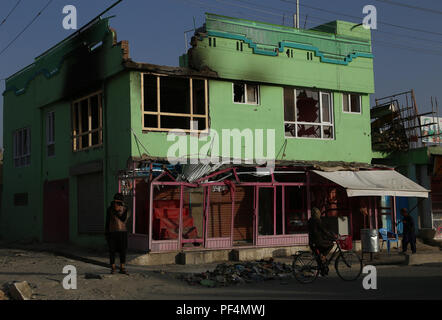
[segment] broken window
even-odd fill
[[[175,129],[181,129],[187,132],[194,131],[205,131],[208,127],[208,98],[207,79],[184,78],[143,74],[142,78],[143,98],[143,106],[142,113],[143,129],[153,131],[167,131]]]
[[[361,96],[356,94],[344,93],[343,96],[343,110],[344,112],[353,113],[361,113]]]
[[[53,112],[48,112],[46,118],[46,135],[47,153],[47,157],[51,157],[55,156],[55,112],[51,111]]]
[[[285,133],[286,137],[312,138],[327,139],[333,139],[333,116],[332,95],[331,93],[305,89],[284,88],[284,115]]]
[[[21,167],[25,167],[30,165],[31,149],[30,138],[31,140],[30,133],[30,128],[24,128],[18,130],[14,132],[13,137],[14,142],[13,147],[14,163],[14,167],[18,168]]]
[[[259,104],[259,85],[240,83],[234,83],[233,86],[233,97],[234,103],[253,104]]]
[[[72,107],[72,120],[73,142],[73,150],[78,151],[83,150],[97,146],[102,145],[102,92],[98,92],[73,102]]]

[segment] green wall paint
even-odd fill
[[[238,130],[251,129],[254,133],[256,129],[275,129],[275,154],[278,160],[302,160],[364,162],[368,164],[371,160],[371,145],[369,111],[369,95],[362,96],[362,114],[357,114],[342,113],[342,93],[334,92],[334,125],[336,138],[332,140],[326,140],[302,138],[284,138],[284,119],[283,88],[278,86],[260,85],[260,105],[239,104],[233,103],[233,97],[232,82],[215,80],[209,80],[209,106],[210,128],[217,131],[221,135],[222,129],[240,129]],[[141,102],[141,84],[140,73],[132,72],[131,80],[132,108],[132,127],[138,139],[132,136],[132,156],[140,156],[148,151],[151,156],[166,157],[168,148],[175,143],[166,140],[167,133],[151,132],[142,133]],[[264,134],[264,155],[267,148],[267,138]],[[219,147],[220,156],[226,156]],[[189,135],[187,135],[187,145],[190,146]],[[207,142],[200,142],[200,148]],[[189,146],[187,154],[192,154]],[[231,145],[231,154],[233,154],[233,145]],[[284,143],[288,144],[284,151]],[[245,146],[243,141],[242,147],[244,151]],[[223,140],[220,136],[220,146]],[[244,158],[245,151],[241,154]]]

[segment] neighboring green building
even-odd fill
[[[35,239],[52,242],[65,241],[91,246],[104,244],[103,227],[106,207],[119,187],[124,191],[128,181],[121,178],[121,172],[136,169],[145,160],[163,163],[178,140],[167,139],[168,131],[178,128],[185,132],[181,139],[188,142],[184,155],[189,159],[199,154],[248,160],[255,164],[264,158],[289,167],[315,168],[319,165],[369,167],[372,159],[369,97],[374,91],[373,60],[370,31],[349,22],[336,21],[308,30],[207,14],[205,26],[195,31],[190,52],[180,57],[180,68],[133,62],[129,57],[128,42],[117,42],[115,31],[110,28],[107,19],[99,19],[36,58],[34,63],[8,78],[4,95],[4,184],[1,221],[1,237],[12,240]],[[150,236],[158,227],[149,222],[156,213],[149,203],[149,187],[147,178],[140,179],[127,194],[136,213],[132,233]],[[234,156],[235,145],[222,149],[227,137],[221,135],[223,129],[238,129],[242,136],[241,154]],[[208,129],[219,133],[219,151],[210,139],[192,144],[192,120],[197,122],[202,138]],[[260,128],[272,144],[265,143],[261,154],[248,151],[249,143],[260,139]],[[282,226],[275,209],[273,236],[286,234],[286,215],[282,214]],[[233,229],[244,220],[234,218],[237,210],[232,208],[231,241],[240,240],[241,230]],[[206,223],[198,231],[198,237],[211,238],[200,230],[207,227],[207,220],[200,219],[189,209],[194,224],[200,220]],[[303,206],[297,209],[310,213],[311,202],[303,200]],[[305,244],[305,229],[302,240],[284,240],[286,244]],[[259,245],[260,224],[254,232],[254,244]],[[201,200],[206,198],[205,187],[199,185]],[[299,186],[310,189],[307,177]],[[143,198],[133,198],[135,191],[138,196],[143,192]],[[279,197],[276,185],[273,197]],[[301,196],[310,199],[306,191]],[[219,224],[226,222],[220,217]]]

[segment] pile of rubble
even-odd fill
[[[33,286],[34,285],[29,285],[26,281],[18,282],[19,281],[15,281],[3,285],[1,289],[0,290],[0,300],[30,300],[32,297],[32,291],[31,286]]]
[[[293,274],[291,266],[287,264],[273,261],[273,259],[268,260],[264,260],[231,264],[227,264],[225,263],[217,265],[214,271],[207,271],[203,273],[181,276],[181,279],[185,281],[190,285],[195,285],[199,284],[207,287],[226,286],[237,284],[263,281],[268,280],[278,280],[291,278]]]

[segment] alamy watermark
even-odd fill
[[[374,289],[372,290],[377,290],[377,271],[375,266],[371,265],[366,265],[361,272],[368,275],[364,276],[362,285],[365,290],[369,290]]]
[[[66,15],[63,20],[62,22],[63,28],[67,30],[71,30],[71,29],[75,30],[78,28],[77,25],[77,10],[75,6],[73,5],[67,5],[63,7],[62,13]]]
[[[64,289],[67,290],[76,290],[77,288],[77,271],[75,266],[71,265],[66,265],[63,269],[63,274],[67,274],[68,275],[64,277],[62,284]]]
[[[364,17],[363,22],[362,24],[365,29],[372,29],[376,30],[377,28],[377,10],[375,6],[373,5],[367,5],[363,7],[363,12],[366,16]]]
[[[193,125],[194,130],[188,135],[184,130],[174,129],[167,134],[167,141],[174,142],[168,149],[167,156],[168,161],[172,164],[217,164],[224,163],[266,165],[267,168],[274,168],[275,160],[275,129],[254,129],[246,128],[241,130],[237,128],[229,129],[222,129],[220,134],[216,129],[210,129],[206,132],[197,132],[197,122],[194,120]]]

